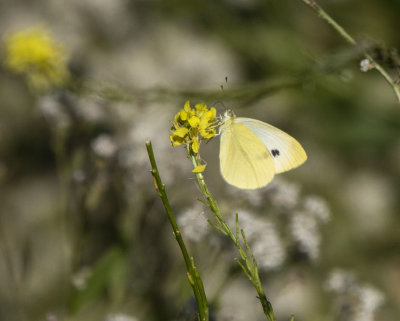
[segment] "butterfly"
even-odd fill
[[[273,178],[275,174],[281,173],[297,167],[306,161],[307,157],[306,153],[298,141],[286,133],[275,127],[259,120],[249,118],[237,117],[231,110],[227,110],[223,116],[219,131],[220,135],[220,168],[223,178],[230,184],[242,189],[255,189],[260,188],[268,184]]]

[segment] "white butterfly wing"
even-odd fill
[[[255,133],[245,126],[229,119],[221,131],[220,146],[220,167],[222,175],[227,182],[239,188],[246,189],[254,189],[262,187],[268,184],[275,175],[274,162],[264,143],[257,137]]]
[[[275,173],[279,173],[287,171],[300,165],[306,161],[307,156],[303,148],[296,139],[277,128],[273,126],[258,120],[247,118],[238,117],[233,121],[242,124],[251,130],[263,143],[267,148],[273,158],[275,165]]]

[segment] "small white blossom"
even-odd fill
[[[259,303],[254,300],[254,290],[244,278],[231,278],[221,290],[218,300],[218,308],[216,312],[216,320],[221,321],[235,321],[260,320],[259,310],[257,304]]]
[[[355,278],[354,274],[348,271],[343,270],[339,269],[334,269],[330,274],[325,284],[325,288],[326,290],[338,293],[343,293],[347,291],[352,287],[354,286],[355,282]]]
[[[107,120],[107,116],[105,108],[104,103],[101,99],[93,97],[85,98],[80,99],[77,105],[76,112],[79,116],[81,118],[88,122],[95,123],[103,122]]]
[[[114,155],[115,151],[117,150],[117,146],[114,140],[111,136],[106,134],[103,134],[99,136],[91,143],[91,146],[93,150],[97,155],[101,157],[108,158]]]
[[[209,231],[209,224],[206,219],[202,213],[202,209],[201,205],[197,204],[192,207],[187,209],[178,216],[177,221],[179,227],[184,237],[194,242],[200,241]]]
[[[284,262],[286,258],[286,254],[283,247],[281,240],[277,232],[276,226],[271,222],[264,222],[263,226],[261,226],[265,234],[262,234],[256,239],[252,242],[252,250],[255,257],[257,261],[259,268],[265,270],[272,270],[277,268],[281,266]]]
[[[241,190],[237,188],[233,187],[229,185],[228,187],[227,185],[227,190],[230,194],[236,198],[243,198],[249,202],[251,206],[259,206],[263,204],[264,198],[262,192],[263,191],[259,189],[257,190]]]
[[[369,59],[363,59],[360,63],[360,69],[362,72],[366,72],[374,68],[373,64],[371,63]]]
[[[119,160],[124,167],[132,168],[136,184],[143,182],[147,183],[149,178],[148,171],[149,160],[147,152],[143,142],[150,139],[157,157],[164,160],[158,164],[163,181],[166,185],[175,184],[177,177],[177,173],[185,175],[184,173],[191,173],[193,168],[183,155],[185,154],[184,149],[174,150],[171,146],[169,135],[160,135],[160,133],[168,133],[170,129],[170,117],[176,110],[176,106],[163,104],[161,105],[153,104],[143,110],[135,109],[133,114],[129,117],[131,120],[130,129],[125,138],[124,146],[127,146],[122,151],[122,155],[119,155]],[[182,157],[177,157],[177,153],[182,153]]]
[[[275,269],[282,265],[286,258],[286,254],[278,232],[278,230],[274,223],[264,218],[260,218],[255,215],[248,212],[240,210],[238,213],[239,225],[240,229],[243,229],[247,240],[251,246],[253,254],[257,262],[260,269],[271,270]],[[230,225],[235,227],[235,217],[230,218]]]
[[[341,306],[347,306],[347,310],[350,316],[345,320],[358,321],[375,321],[374,315],[376,311],[384,302],[384,295],[377,289],[370,285],[362,284],[363,285],[358,284],[353,273],[347,271],[336,269],[330,275],[324,287],[329,291],[335,292],[342,303]]]
[[[308,255],[308,256],[312,261],[316,261],[319,256],[320,236],[317,223],[315,217],[309,215],[302,212],[297,212],[292,216],[290,226],[291,233],[295,241],[297,241],[299,245],[301,251]]]
[[[272,203],[277,206],[289,209],[293,208],[297,205],[299,200],[300,188],[297,184],[285,181],[281,179],[276,179],[268,186],[268,192],[271,198]]]
[[[68,127],[71,123],[71,119],[63,105],[58,101],[54,95],[48,95],[41,97],[38,101],[37,105],[39,110],[49,123],[54,126],[63,128]]]
[[[257,224],[255,224],[256,219],[256,215],[245,210],[243,210],[240,209],[234,213],[238,213],[239,227],[244,230],[248,240],[250,241],[251,239],[257,235],[259,230]],[[230,226],[231,226],[233,231],[235,231],[236,217],[237,216],[233,215],[229,218],[228,222]]]
[[[356,292],[359,300],[358,304],[355,310],[355,314],[352,321],[373,321],[375,312],[384,302],[384,296],[380,291],[373,287],[369,285],[363,285],[359,286]]]
[[[309,196],[305,197],[303,201],[304,211],[316,217],[322,221],[323,222],[328,222],[330,219],[330,210],[325,200],[321,197],[312,195],[313,196]]]

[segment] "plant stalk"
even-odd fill
[[[228,236],[234,243],[239,253],[241,260],[236,260],[255,288],[258,294],[258,298],[262,306],[264,313],[269,321],[276,321],[271,302],[267,299],[260,280],[256,261],[252,254],[244,234],[243,230],[241,231],[244,243],[249,253],[249,255],[243,247],[240,241],[239,234],[238,218],[236,218],[236,233],[234,233],[228,224],[223,219],[217,202],[209,191],[204,179],[203,173],[195,173],[197,181],[202,192],[208,203],[209,208],[211,209],[218,224],[217,230]],[[194,154],[188,149],[188,154],[192,162],[193,168],[196,168],[200,163],[200,159],[198,154]],[[211,223],[211,225],[215,227],[215,225]]]
[[[174,236],[180,247],[187,269],[187,276],[195,297],[197,303],[199,314],[199,321],[209,321],[209,310],[207,300],[202,281],[195,265],[193,257],[190,257],[177,224],[166,193],[165,186],[162,182],[158,170],[153,151],[152,146],[150,141],[146,141],[146,146],[150,162],[152,167],[151,172],[155,188],[162,201],[172,228]]]
[[[354,38],[340,25],[326,12],[313,0],[300,0],[308,6],[315,12],[324,20],[334,28],[346,41],[352,45],[356,46],[358,45]],[[367,53],[364,53],[364,56],[369,60],[371,64],[384,78],[387,82],[392,88],[396,97],[398,102],[400,103],[400,88],[395,82],[392,78],[382,66],[374,60],[372,56]]]

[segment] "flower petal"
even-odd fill
[[[176,129],[177,130],[173,132],[173,136],[177,136],[182,138],[186,136],[186,134],[190,131],[186,128],[184,127],[180,127]]]
[[[180,115],[180,119],[183,121],[185,121],[187,119],[188,113],[183,109],[182,109],[179,114]]]
[[[184,109],[188,114],[191,110],[190,103],[188,99],[185,103],[184,108]]]
[[[201,173],[205,170],[206,166],[206,164],[202,165],[199,165],[195,167],[192,171],[194,173]]]
[[[189,118],[188,121],[191,127],[198,127],[196,126],[200,123],[200,119],[197,116],[193,116]]]
[[[193,152],[195,152],[197,154],[199,150],[200,145],[198,140],[199,139],[195,137],[195,138],[192,139],[192,148]]]
[[[207,107],[205,103],[198,103],[200,104],[196,104],[195,107],[196,111],[199,112],[203,112],[207,110]]]

